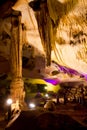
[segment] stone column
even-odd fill
[[[24,83],[22,77],[22,43],[23,45],[22,40],[22,31],[21,16],[21,12],[13,10],[12,9],[11,22],[11,26],[12,24],[11,31],[11,67],[12,81],[10,85],[10,91],[11,97],[13,101],[14,106],[17,110],[19,106],[19,105],[23,105],[24,101]]]

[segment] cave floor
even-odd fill
[[[69,116],[71,118],[80,124],[82,125],[80,126],[87,127],[87,106],[84,106],[80,104],[68,103],[66,105],[62,104],[60,104],[56,106],[56,110],[52,112],[49,113],[55,113],[55,115],[56,115],[60,114]],[[45,108],[39,108],[35,111],[34,109],[34,111],[30,110],[26,113],[28,113],[27,116],[32,119],[32,117],[35,116],[35,117],[41,114],[42,113],[46,113],[49,111],[45,110],[43,109]],[[4,112],[0,111],[0,130],[4,130],[8,122],[6,121],[4,115],[6,114]],[[25,115],[27,114],[24,114],[24,119],[26,116]],[[33,116],[31,116],[32,114]],[[48,120],[50,120],[49,118]],[[9,128],[8,130],[10,130]],[[22,115],[23,117],[23,114]],[[69,123],[69,120],[68,121]]]

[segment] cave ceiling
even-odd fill
[[[4,57],[7,61],[9,59],[10,51],[10,39],[11,35],[10,28],[11,26],[9,16],[11,12],[11,9],[17,10],[21,11],[22,15],[21,23],[25,24],[26,30],[24,40],[24,46],[28,46],[34,48],[33,53],[33,58],[32,57],[32,48],[30,55],[27,47],[26,51],[23,51],[23,57],[34,59],[36,55],[36,57],[37,57],[41,55],[42,57],[45,55],[46,51],[48,52],[47,55],[50,53],[51,61],[55,61],[58,65],[64,66],[64,67],[73,69],[84,75],[86,79],[87,69],[87,0],[40,0],[0,0],[0,51],[0,56]],[[42,44],[42,40],[39,32],[38,25],[37,16],[41,17],[38,19],[41,20],[39,23],[43,28],[41,29],[43,30],[45,35],[47,31],[50,41],[47,45]],[[28,68],[28,64],[32,64],[28,62],[25,58],[24,61],[26,61],[27,65],[23,65]],[[40,69],[42,65],[44,69],[44,60],[42,64],[40,64]],[[43,9],[45,7],[47,8],[44,12]],[[46,37],[42,39],[48,40],[45,38],[48,36],[43,36],[44,37]],[[46,6],[42,5],[46,2]],[[43,12],[47,15],[45,16],[43,14],[42,16]],[[49,23],[45,25],[45,21]],[[50,52],[47,50],[50,47]],[[47,71],[48,71],[50,67],[48,67]],[[37,70],[39,71],[39,66]],[[47,16],[46,20],[45,18]],[[53,64],[50,65],[53,66]]]

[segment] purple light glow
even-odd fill
[[[45,80],[45,81],[54,85],[56,85],[60,83],[60,80],[58,79],[53,79],[47,78],[43,80]]]
[[[58,69],[63,72],[66,73],[76,75],[81,75],[79,72],[73,69],[63,66],[60,65],[54,61],[52,61],[55,65],[57,68]]]
[[[87,80],[87,74],[82,74],[81,77],[85,78],[86,82]]]

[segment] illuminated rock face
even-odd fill
[[[54,50],[52,52],[52,59],[54,59],[60,64],[64,66],[66,66],[74,69],[77,70],[82,73],[87,73],[87,60],[86,62],[87,56],[87,24],[86,12],[87,10],[87,2],[85,1],[79,0],[73,7],[72,9],[68,11],[68,13],[63,15],[60,19],[59,26],[57,27],[56,40]],[[66,7],[68,8],[73,5],[71,4]]]
[[[87,21],[86,14],[87,6],[87,2],[83,0],[75,1],[76,0],[69,1],[71,0],[56,0],[54,4],[54,1],[52,0],[50,1],[45,2],[45,4],[39,3],[39,1],[38,0],[39,6],[39,11],[35,9],[36,5],[33,4],[37,4],[33,2],[32,1],[30,5],[33,9],[37,17],[38,28],[41,36],[42,44],[44,43],[44,47],[45,51],[46,53],[46,49],[45,48],[48,48],[49,46],[49,41],[46,36],[48,36],[50,40],[50,47],[52,50],[51,55],[51,59],[54,60],[61,65],[66,66],[70,68],[72,68],[82,73],[86,74],[87,72],[87,62],[86,60],[87,54],[86,55],[87,50]],[[45,16],[41,15],[43,14],[47,16],[47,19],[43,17]],[[48,14],[44,11],[48,9]],[[43,22],[44,24],[45,25],[41,26]],[[49,53],[50,55],[50,50]],[[52,24],[51,22],[52,20]]]

